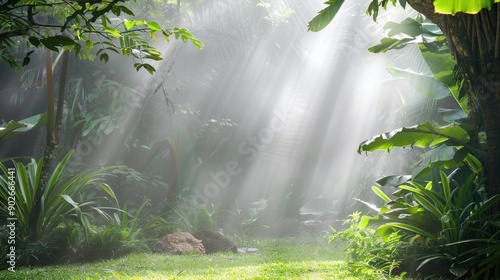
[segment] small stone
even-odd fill
[[[259,249],[255,248],[238,248],[238,253],[258,253],[259,251]]]

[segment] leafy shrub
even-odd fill
[[[217,222],[216,213],[214,209],[209,210],[206,205],[198,203],[195,198],[183,198],[181,203],[177,205],[173,203],[167,203],[167,214],[169,215],[169,219],[181,230],[189,232],[193,232],[200,228],[204,228],[215,229],[217,226]]]
[[[229,230],[236,235],[242,241],[248,237],[263,233],[263,231],[269,228],[269,226],[262,223],[266,223],[263,218],[265,215],[265,211],[268,207],[269,200],[265,199],[260,199],[252,203],[248,207],[244,209],[241,208],[237,200],[235,200],[235,210],[222,210],[221,215],[224,221],[224,228]]]
[[[415,254],[414,260],[419,265],[410,272],[415,276],[430,277],[455,277],[471,279],[488,279],[500,277],[500,252],[500,226],[498,222],[499,214],[493,212],[493,207],[500,202],[500,194],[489,198],[486,193],[481,168],[473,168],[473,172],[464,180],[459,168],[448,176],[442,171],[425,185],[412,181],[397,186],[398,190],[392,194],[397,198],[391,199],[377,187],[373,187],[374,192],[385,201],[385,205],[377,209],[378,215],[362,217],[359,225],[363,230],[368,226],[377,226],[376,234],[384,238],[395,232],[400,232],[404,240],[408,241],[408,250]],[[480,166],[478,161],[475,166]]]
[[[113,213],[113,218],[109,220],[108,227],[116,228],[125,233],[124,239],[123,241],[125,246],[135,251],[139,250],[140,251],[144,249],[144,246],[150,242],[156,242],[157,238],[176,231],[177,229],[176,224],[170,222],[159,216],[152,215],[151,212],[143,213],[146,208],[150,204],[150,200],[145,200],[139,207],[139,208],[130,213],[126,204],[121,211]]]
[[[63,226],[68,220],[74,221],[82,227],[84,239],[88,241],[91,222],[97,218],[108,219],[109,215],[105,212],[117,208],[102,206],[103,201],[116,202],[116,198],[111,188],[104,182],[104,178],[111,167],[91,172],[82,172],[74,175],[63,173],[73,152],[69,152],[56,167],[49,178],[45,191],[42,195],[41,204],[41,211],[37,225],[36,232],[39,237],[37,240],[31,240],[29,219],[41,176],[42,160],[37,161],[33,159],[26,165],[18,162],[14,162],[15,169],[9,169],[0,162],[0,169],[3,174],[0,178],[0,217],[4,220],[15,215],[16,221],[16,242],[18,257],[18,265],[36,263],[42,260],[52,260],[58,256],[64,238],[68,233]],[[12,195],[15,199],[15,204],[10,209],[8,201]],[[9,188],[11,182],[15,182],[14,191]]]
[[[390,274],[397,272],[401,261],[398,257],[402,255],[402,251],[405,243],[401,239],[401,235],[397,232],[393,232],[383,238],[376,235],[374,229],[366,228],[361,229],[358,226],[361,216],[361,212],[353,212],[345,222],[350,227],[342,231],[337,231],[332,228],[332,232],[328,237],[330,243],[336,240],[342,240],[346,242],[344,253],[351,267],[357,270],[362,270],[369,266],[377,269],[385,273]]]

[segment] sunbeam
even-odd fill
[[[357,155],[357,144],[378,133],[395,128],[401,115],[393,112],[402,108],[404,104],[393,101],[416,97],[414,93],[407,85],[394,88],[380,86],[380,81],[393,79],[385,68],[396,63],[398,55],[373,54],[367,51],[384,35],[381,25],[392,18],[390,14],[380,18],[378,24],[363,16],[366,8],[356,3],[344,5],[335,20],[321,33],[306,32],[307,22],[321,6],[320,2],[277,1],[263,7],[272,15],[264,19],[250,16],[239,6],[221,1],[217,14],[210,13],[208,8],[198,15],[192,28],[205,44],[205,51],[199,52],[185,45],[167,52],[163,70],[164,84],[182,83],[182,91],[169,91],[169,98],[178,102],[187,102],[200,112],[201,121],[220,118],[232,119],[238,126],[223,132],[228,138],[208,157],[197,152],[196,143],[180,142],[179,150],[189,151],[189,155],[178,155],[192,160],[193,172],[170,174],[178,177],[177,192],[194,196],[200,203],[229,206],[237,201],[238,208],[262,199],[294,204],[294,213],[285,213],[290,217],[299,217],[298,209],[313,198],[326,197],[336,202],[334,213],[345,215],[354,203],[351,198],[367,189],[380,174],[394,172],[386,167],[382,158],[366,160],[365,155]],[[154,138],[158,138],[158,130],[166,130],[175,135],[190,124],[166,125],[168,116],[151,106],[160,104],[163,97],[159,95],[147,110],[163,117],[161,124],[153,128]],[[269,18],[281,13],[282,18]],[[294,13],[285,13],[285,7]],[[284,213],[269,214],[278,217]],[[297,197],[286,202],[292,196]]]

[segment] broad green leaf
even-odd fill
[[[14,138],[31,130],[37,128],[46,124],[46,113],[37,115],[18,121],[9,121],[4,127],[0,127],[0,142],[8,140]]]
[[[106,27],[105,26],[104,31],[107,33],[111,36],[118,38],[122,37],[122,36],[121,32],[118,29]]]
[[[131,10],[124,6],[120,5],[117,4],[116,6],[120,8],[122,12],[123,12],[128,15],[135,16],[133,12]]]
[[[59,48],[58,50],[57,45],[53,44],[55,43],[49,40],[46,39],[48,38],[43,38],[45,39],[41,39],[40,41],[44,47],[45,46],[48,49],[53,51],[55,52],[59,52]]]
[[[417,73],[409,70],[405,70],[397,68],[388,68],[387,70],[393,75],[403,77],[408,81],[410,85],[414,88],[422,95],[428,99],[432,100],[436,100],[441,99],[447,97],[451,95],[450,91],[447,86],[437,81],[434,77],[426,75],[421,73]]]
[[[481,9],[491,9],[493,3],[498,3],[500,0],[435,0],[434,3],[436,13],[449,14],[453,15],[459,12],[474,14],[478,13]]]
[[[326,27],[333,19],[340,9],[344,2],[344,0],[331,0],[324,3],[329,6],[325,8],[318,13],[318,15],[311,20],[308,25],[308,31],[318,32],[319,31]]]
[[[378,150],[386,150],[389,152],[394,147],[427,147],[433,147],[447,141],[452,141],[457,144],[463,144],[469,142],[470,138],[468,134],[464,129],[457,125],[441,126],[443,127],[433,126],[431,122],[426,122],[426,123],[410,127],[405,127],[386,133],[374,137],[364,141],[358,146],[358,153],[365,152],[370,152]]]
[[[452,123],[456,121],[462,120],[467,118],[467,114],[461,109],[452,109],[438,108],[438,113],[443,119],[445,121],[448,123]]]
[[[61,35],[57,35],[43,39],[52,42],[56,45],[61,46],[77,45],[77,42],[70,38],[66,36]]]
[[[470,137],[464,129],[457,125],[451,125],[439,127],[437,126],[433,126],[431,122],[427,122],[425,123],[410,127],[405,127],[382,134],[361,142],[358,148],[358,153],[365,152],[372,152],[378,150],[386,150],[389,152],[394,147],[418,147],[422,148],[429,147],[433,147],[449,140],[459,144],[463,144],[470,141]]]
[[[126,30],[129,30],[134,27],[135,23],[134,21],[129,20],[125,19],[124,22],[124,23]]]
[[[162,29],[160,25],[158,23],[154,22],[148,22],[147,24],[148,28],[152,30],[153,31],[161,31]]]
[[[428,232],[415,226],[403,223],[397,222],[390,222],[380,226],[377,230],[377,232],[384,230],[388,228],[395,228],[400,229],[421,235],[434,241],[438,241],[438,238],[431,233]]]
[[[108,62],[109,58],[109,55],[106,53],[102,53],[99,57],[100,61],[104,61],[105,63]]]
[[[373,192],[387,203],[391,202],[391,200],[385,193],[380,190],[381,189],[375,186],[372,186],[372,188]]]
[[[436,79],[447,86],[460,107],[467,115],[469,114],[468,99],[466,95],[462,96],[460,94],[459,85],[454,78],[453,71],[456,63],[448,49],[445,38],[441,37],[440,39],[432,43],[425,44],[420,42],[419,47],[423,57]]]
[[[387,22],[383,27],[385,30],[389,29],[388,36],[391,37],[402,33],[407,35],[411,37],[415,37],[422,34],[422,25],[418,22],[413,19],[409,18],[405,18],[402,22],[398,23],[394,22]]]
[[[143,64],[142,66],[151,74],[152,74],[156,71],[154,67],[152,65],[148,64]]]
[[[463,276],[469,271],[469,269],[461,267],[455,267],[451,266],[449,270],[452,274],[458,277],[462,277]]]
[[[368,49],[370,52],[377,53],[384,53],[392,49],[400,49],[404,47],[410,42],[414,40],[414,38],[401,38],[403,39],[389,38],[386,37],[381,39],[381,43],[378,45],[373,46]]]
[[[413,168],[412,174],[413,178],[424,176],[428,174],[430,168],[434,168],[445,167],[450,168],[450,167],[462,165],[461,160],[464,158],[456,158],[457,148],[452,146],[441,145],[421,155],[421,159]],[[459,162],[456,160],[459,159]]]
[[[85,43],[86,47],[88,51],[92,50],[92,49],[94,45],[94,43],[90,40],[86,40]]]
[[[41,43],[39,39],[35,37],[29,37],[28,40],[33,46],[38,47],[40,44]]]
[[[412,176],[410,175],[396,175],[392,176],[387,176],[377,180],[376,183],[383,187],[396,187],[410,180],[411,180]]]
[[[152,74],[156,71],[154,67],[149,64],[139,63],[135,63],[134,65],[134,69],[135,67],[136,71],[138,71],[142,68],[144,68],[151,74]]]
[[[434,23],[421,23],[422,33],[434,36],[443,36],[443,33],[441,29]]]
[[[358,225],[359,228],[362,229],[363,229],[369,226],[371,221],[377,221],[379,220],[379,216],[372,217],[364,215],[365,216],[362,216]]]

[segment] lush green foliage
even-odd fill
[[[337,240],[342,240],[346,242],[344,254],[347,258],[350,265],[353,269],[362,271],[366,266],[373,267],[380,270],[389,275],[397,272],[402,260],[395,257],[403,255],[405,246],[398,232],[393,232],[383,238],[375,234],[375,230],[370,228],[359,228],[358,224],[361,218],[361,212],[355,212],[349,215],[349,219],[344,222],[350,226],[347,230],[338,231],[332,228],[332,232],[328,237],[330,242]]]
[[[496,195],[490,198],[486,195],[481,168],[475,172],[463,168],[457,170],[448,176],[442,171],[438,177],[429,182],[425,186],[413,181],[397,185],[397,191],[392,194],[396,197],[392,200],[378,188],[374,187],[375,193],[386,202],[379,208],[368,204],[379,213],[375,216],[363,216],[358,227],[363,229],[369,226],[377,226],[376,233],[384,238],[391,236],[395,232],[402,232],[405,240],[409,242],[409,246],[415,254],[414,258],[418,265],[413,272],[427,277],[434,276],[465,276],[477,279],[492,277],[497,277],[500,272],[496,264],[500,259],[498,252],[500,241],[498,219],[499,215],[492,212],[493,206],[500,201],[500,195]]]
[[[46,114],[37,115],[18,121],[13,121],[15,120],[10,121],[1,127],[0,128],[0,142],[9,140],[18,136],[33,129],[43,126],[46,122]]]
[[[88,227],[88,236],[85,236],[85,230],[81,225],[70,221],[65,222],[64,226],[60,230],[67,233],[61,247],[70,248],[72,249],[59,257],[64,261],[89,261],[97,259],[118,257],[131,252],[150,252],[149,246],[156,241],[156,239],[168,233],[174,232],[176,230],[175,226],[162,218],[155,216],[150,213],[143,213],[144,208],[148,205],[149,201],[145,201],[138,209],[130,213],[126,204],[121,210],[115,211],[111,215],[107,215],[105,220],[98,225],[93,224]]]
[[[187,197],[183,197],[180,202],[174,203],[167,203],[167,209],[170,221],[174,223],[180,230],[189,232],[193,232],[200,228],[210,228],[212,229],[217,228],[217,220],[216,211],[212,209],[208,209],[206,205],[198,203],[195,198]]]
[[[84,241],[88,239],[90,226],[97,217],[105,218],[109,215],[105,211],[114,205],[105,206],[104,201],[116,202],[114,192],[103,180],[106,173],[111,168],[90,172],[83,172],[72,175],[63,172],[73,152],[69,152],[52,172],[45,191],[42,196],[38,227],[34,230],[43,239],[34,241],[37,244],[24,244],[24,255],[25,261],[40,254],[50,255],[50,250],[57,247],[50,238],[57,234],[57,229],[68,220],[74,220],[83,227]],[[33,159],[26,165],[15,161],[15,168],[8,169],[5,165],[0,164],[3,174],[0,178],[0,216],[5,217],[16,217],[16,237],[19,243],[27,243],[31,232],[29,221],[34,199],[39,187],[42,160],[37,162]],[[14,190],[10,189],[11,178],[16,182]],[[9,197],[15,197],[15,205],[9,204]]]
[[[102,178],[106,175],[106,169],[90,172],[84,172],[74,175],[70,175],[63,172],[73,152],[69,152],[57,166],[50,177],[47,188],[43,196],[39,226],[37,230],[38,234],[42,235],[47,234],[54,229],[61,223],[63,219],[73,216],[83,224],[89,224],[89,220],[93,218],[89,211],[94,211],[98,213],[104,213],[101,209],[95,206],[99,200],[105,197],[113,201],[115,196],[111,188],[103,182]],[[37,162],[33,159],[26,166],[21,163],[17,162],[15,170],[15,176],[17,183],[15,190],[16,203],[15,210],[18,221],[20,237],[25,238],[29,235],[28,223],[27,219],[29,216],[33,199],[38,188],[39,179],[41,168],[41,160]],[[2,163],[0,166],[4,174],[1,178],[1,199],[1,214],[5,216],[9,213],[6,203],[8,200],[9,191],[7,181],[7,176],[9,176],[9,171]],[[94,192],[98,190],[103,191],[101,195],[93,194],[89,196],[91,191]]]
[[[30,62],[30,55],[34,52],[34,48],[43,47],[59,53],[60,48],[72,50],[83,58],[92,59],[97,55],[101,61],[108,61],[110,52],[119,53],[123,55],[135,57],[134,67],[138,70],[144,68],[151,73],[155,71],[154,67],[144,61],[145,59],[162,60],[161,53],[141,34],[146,33],[152,40],[156,40],[158,32],[168,41],[173,36],[184,41],[190,41],[197,47],[201,49],[203,44],[192,35],[187,29],[176,27],[172,29],[162,28],[157,22],[133,19],[126,19],[120,16],[134,17],[134,12],[125,6],[130,0],[102,1],[89,1],[85,3],[78,1],[27,1],[13,0],[0,5],[0,18],[3,22],[0,35],[0,48],[1,60],[8,62],[15,69],[20,69],[20,63],[12,53],[12,49],[21,47],[16,37],[20,37],[29,43],[22,63],[23,67]]]
[[[348,252],[359,252],[362,243],[356,242],[360,237],[353,233],[369,231],[368,225],[376,227],[375,234],[384,240],[392,240],[394,233],[401,237],[400,245],[403,249],[392,258],[401,263],[401,268],[415,276],[430,277],[488,279],[500,277],[498,248],[499,236],[498,214],[492,210],[500,202],[500,195],[487,196],[485,188],[482,167],[478,158],[485,157],[484,134],[478,126],[474,115],[477,111],[472,100],[460,90],[466,81],[460,79],[442,33],[437,26],[418,17],[414,19],[406,19],[400,23],[388,22],[384,27],[390,36],[382,39],[380,44],[371,48],[371,52],[385,52],[392,49],[400,49],[409,44],[417,43],[424,58],[429,65],[434,77],[406,70],[394,68],[388,69],[391,74],[405,78],[418,91],[428,98],[436,100],[453,97],[461,108],[442,108],[438,111],[442,118],[439,122],[430,121],[410,127],[406,127],[376,136],[361,143],[358,152],[381,150],[391,151],[392,147],[418,147],[428,149],[414,167],[412,175],[397,175],[383,178],[377,182],[385,188],[397,188],[391,195],[387,195],[385,189],[373,186],[373,191],[384,201],[384,205],[379,207],[363,202],[378,213],[374,216],[364,216],[359,223],[359,228],[341,234],[351,237],[352,243],[348,244]],[[476,13],[483,8],[490,8],[494,1],[471,2],[457,1],[435,1],[436,11],[444,13],[466,12]],[[311,21],[310,30],[317,31],[324,28],[333,17],[331,10],[337,10],[343,1],[328,1],[329,6]],[[385,8],[389,1],[373,0],[367,12],[377,18],[379,7]],[[399,1],[403,8],[406,1]]]
[[[458,12],[470,13],[474,14],[479,12],[482,9],[491,9],[493,3],[500,2],[500,0],[487,0],[473,1],[451,0],[437,0],[433,2],[436,13],[450,14],[454,14]],[[329,6],[318,12],[318,15],[309,22],[309,31],[319,31],[326,27],[333,19],[343,4],[345,0],[329,0],[324,3]],[[404,9],[406,6],[407,0],[372,0],[369,5],[367,10],[367,14],[372,15],[374,20],[377,19],[380,8],[386,9],[389,3],[395,6],[397,1]]]
[[[482,279],[498,277],[500,271],[496,268],[500,256],[494,252],[498,249],[498,214],[493,213],[493,207],[500,202],[500,194],[488,198],[485,188],[482,166],[477,157],[484,156],[484,135],[476,130],[474,120],[467,119],[467,111],[451,108],[438,110],[445,125],[431,122],[396,130],[368,139],[360,144],[359,151],[390,150],[394,147],[413,147],[430,148],[414,166],[412,175],[387,176],[378,181],[379,185],[398,189],[389,197],[381,188],[373,187],[373,191],[386,203],[380,207],[365,203],[378,213],[375,217],[365,216],[361,219],[359,226],[363,229],[369,226],[375,226],[377,234],[383,238],[388,238],[395,232],[400,232],[407,245],[405,251],[410,258],[398,257],[403,260],[402,266],[414,276],[433,277],[461,277]],[[421,51],[425,59],[430,62],[435,58],[442,63],[432,63],[431,68],[436,79],[435,85],[427,88],[431,95],[423,94],[430,97],[441,98],[447,95],[442,85],[446,85],[449,91],[448,96],[452,96],[461,108],[465,108],[469,101],[458,90],[460,82],[451,78],[453,65],[445,62],[450,60],[446,49],[440,49],[443,45],[442,38],[435,37],[434,43],[420,44]],[[424,26],[416,21],[408,21],[406,25],[390,24],[392,35],[402,32],[409,35],[409,25],[420,26],[416,29],[421,31]],[[413,73],[393,71],[394,74],[413,80],[417,90],[423,90],[416,84],[423,84],[422,79]],[[383,39],[381,45],[371,51],[384,51],[385,47],[389,49],[395,46],[384,46]],[[418,266],[410,266],[414,261]]]

